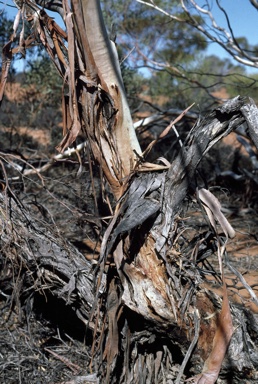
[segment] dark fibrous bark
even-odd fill
[[[225,312],[225,318],[219,314],[226,300],[225,295],[217,295],[209,284],[209,277],[215,277],[219,285],[223,285],[223,279],[217,267],[209,263],[209,259],[227,240],[227,234],[220,235],[211,225],[202,231],[193,225],[195,218],[185,224],[190,211],[189,206],[200,202],[202,195],[197,193],[202,187],[197,168],[203,157],[216,142],[241,125],[246,126],[255,144],[257,131],[256,120],[251,118],[257,109],[248,100],[237,97],[218,108],[194,126],[178,156],[168,170],[145,172],[135,171],[130,177],[126,191],[117,204],[114,215],[103,237],[98,264],[87,261],[83,255],[57,232],[31,213],[28,207],[22,204],[7,185],[0,197],[1,245],[1,262],[2,268],[0,286],[2,296],[12,296],[16,307],[28,314],[28,302],[32,312],[38,299],[53,297],[64,302],[67,308],[73,311],[92,336],[87,341],[92,347],[80,379],[78,372],[73,374],[73,381],[123,383],[181,383],[186,378],[201,372],[204,360],[210,366],[214,339],[223,348],[223,343],[217,332],[219,328],[230,332],[225,323],[229,314]],[[251,311],[241,305],[230,302],[230,309],[233,326],[233,333],[229,347],[221,368],[220,383],[240,383],[248,377],[250,383],[257,382],[258,358],[258,323]],[[225,252],[224,267],[233,269]],[[245,286],[253,299],[257,304],[257,298],[250,287]],[[199,378],[193,382],[209,383],[208,379]],[[210,367],[203,373],[210,372]]]

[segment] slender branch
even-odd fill
[[[139,3],[141,3],[148,6],[153,8],[167,16],[173,20],[175,20],[179,22],[184,22],[184,20],[176,16],[171,14],[158,6],[152,2],[150,3],[146,1],[142,0],[135,0]]]
[[[258,57],[251,56],[243,49],[238,45],[233,33],[233,30],[230,24],[228,16],[225,10],[219,5],[220,8],[223,12],[226,17],[227,21],[230,32],[225,29],[217,24],[213,15],[210,9],[209,4],[206,0],[205,7],[201,7],[193,0],[189,0],[193,7],[199,14],[204,15],[209,17],[211,24],[212,28],[209,28],[206,22],[206,27],[203,27],[194,17],[187,6],[184,0],[181,0],[181,4],[182,8],[186,13],[189,19],[186,19],[185,22],[191,25],[205,35],[210,40],[218,44],[231,55],[234,59],[242,64],[253,67],[258,67]],[[210,29],[214,34],[210,33],[209,30]]]
[[[39,174],[45,172],[50,168],[59,160],[65,159],[75,153],[78,157],[79,156],[79,152],[84,149],[87,145],[87,141],[84,141],[84,142],[80,144],[73,148],[68,148],[67,150],[52,157],[47,163],[40,167],[36,168],[29,163],[29,162],[24,159],[21,159],[19,156],[19,161],[21,161],[26,164],[25,165],[30,167],[30,169],[24,170],[24,165],[22,166],[13,162],[8,162],[9,165],[22,174],[22,176],[27,176],[35,174]],[[6,158],[6,157],[10,157],[16,159],[17,159],[17,155],[16,155],[9,153],[4,153],[0,152],[0,156]],[[12,177],[11,180],[15,180],[19,179],[19,176],[15,177]]]
[[[228,15],[218,2],[217,3],[219,7],[224,14],[226,18],[229,30],[229,31],[218,25],[212,13],[208,0],[204,4],[203,6],[199,6],[194,0],[184,1],[186,0],[181,0],[181,6],[187,17],[182,18],[178,17],[156,5],[154,1],[150,2],[142,0],[136,0],[136,1],[154,9],[171,19],[181,23],[186,23],[199,31],[211,41],[218,44],[238,62],[247,66],[258,68],[258,57],[256,56],[249,55],[248,52],[239,46],[233,32]],[[201,24],[194,15],[196,13],[202,16],[203,24]],[[250,1],[257,9],[258,5],[256,0]],[[192,5],[192,11],[187,5],[187,3]],[[206,22],[207,18],[210,22],[211,26]]]
[[[250,0],[250,2],[257,10],[258,8],[258,1],[256,0]]]

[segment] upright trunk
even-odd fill
[[[117,149],[123,165],[123,176],[127,176],[132,170],[135,163],[135,155],[134,151],[141,156],[141,149],[137,140],[128,104],[122,77],[115,43],[109,39],[106,28],[104,23],[99,0],[83,0],[82,3],[86,34],[88,38],[89,43],[92,54],[101,79],[105,84],[110,95],[114,102],[116,113],[116,123],[113,129],[113,134],[117,143]]]
[[[71,5],[74,10],[74,21],[77,38],[80,43],[83,50],[82,55],[85,60],[85,76],[92,81],[103,90],[101,97],[105,97],[103,91],[109,99],[103,100],[103,117],[95,121],[95,125],[92,121],[89,128],[93,151],[96,159],[102,166],[105,163],[103,170],[111,186],[116,197],[121,195],[122,187],[135,166],[137,157],[141,155],[141,149],[137,140],[126,96],[121,73],[118,56],[114,42],[110,41],[104,24],[99,0],[85,0],[81,2],[74,0]],[[84,115],[84,120],[88,120],[89,109],[87,105],[89,104],[88,95],[82,92],[82,98],[81,103]],[[107,109],[107,104],[111,104],[108,119],[105,119],[105,109]],[[83,43],[87,40],[87,44]],[[90,70],[94,67],[94,71]]]

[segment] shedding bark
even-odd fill
[[[29,298],[35,291],[48,292],[65,301],[67,305],[73,307],[77,315],[92,331],[96,340],[93,354],[98,360],[99,368],[94,380],[113,383],[158,382],[165,375],[169,384],[175,362],[174,351],[179,348],[185,368],[186,360],[182,357],[186,355],[193,373],[198,373],[198,369],[203,370],[202,374],[193,379],[195,383],[215,383],[220,370],[241,377],[241,372],[248,371],[250,379],[256,375],[258,353],[255,341],[258,334],[258,326],[251,314],[228,302],[225,294],[223,301],[211,291],[202,286],[205,273],[197,261],[190,261],[180,250],[178,239],[181,231],[179,215],[184,211],[184,199],[187,194],[194,195],[196,182],[194,170],[209,147],[245,120],[240,110],[247,105],[245,99],[237,98],[214,111],[196,126],[189,135],[188,146],[175,160],[168,171],[133,173],[127,189],[118,203],[117,212],[103,243],[98,268],[92,273],[92,266],[75,248],[45,224],[45,228],[12,193],[7,186],[1,195],[1,241],[2,257],[6,257],[7,267],[13,257],[23,266],[22,271],[24,285],[20,285],[19,297],[26,291]],[[183,371],[178,371],[178,384],[182,379]],[[103,266],[101,275],[94,275]],[[201,135],[202,139],[200,146],[196,145]],[[109,254],[108,268],[105,262]],[[204,368],[199,364],[205,361]],[[110,257],[115,261],[110,264]],[[246,339],[249,346],[246,350]],[[233,326],[232,336],[231,317]]]
[[[220,140],[241,125],[247,123],[251,138],[256,141],[256,120],[251,117],[257,114],[257,108],[246,99],[237,97],[217,108],[196,124],[190,132],[178,155],[169,168],[146,170],[129,111],[117,59],[104,27],[99,1],[91,0],[73,0],[70,7],[68,2],[64,2],[64,19],[67,29],[67,35],[56,28],[51,30],[48,16],[40,8],[30,16],[39,37],[57,65],[69,90],[68,95],[63,95],[63,109],[65,118],[64,137],[58,148],[61,152],[73,144],[79,132],[84,132],[89,143],[94,161],[99,164],[116,200],[113,216],[104,234],[98,264],[91,269],[90,265],[74,247],[48,228],[39,226],[28,210],[15,197],[7,186],[0,199],[2,236],[2,251],[8,263],[10,254],[22,261],[27,290],[49,290],[55,297],[60,297],[75,310],[78,317],[92,330],[93,338],[92,359],[90,367],[94,366],[96,376],[102,383],[158,383],[163,381],[180,383],[181,378],[194,376],[194,383],[214,384],[221,369],[226,375],[229,371],[240,377],[242,371],[248,371],[250,379],[255,383],[258,364],[258,353],[257,346],[258,324],[252,316],[228,301],[225,292],[223,300],[204,285],[205,275],[212,272],[198,260],[198,244],[204,243],[203,257],[208,257],[211,251],[205,241],[208,235],[213,246],[220,252],[220,246],[224,249],[225,239],[214,230],[216,218],[227,236],[233,237],[234,231],[222,214],[217,199],[198,185],[197,168],[206,153]],[[199,198],[213,214],[211,225],[213,229],[197,241],[195,237],[186,245],[179,242],[181,234],[185,231],[183,214],[186,209],[186,198],[194,200],[199,188]],[[226,291],[222,269],[216,274]],[[252,318],[252,325],[247,329],[247,317]],[[68,49],[63,41],[67,37]],[[234,355],[237,344],[238,356]]]

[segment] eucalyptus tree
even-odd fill
[[[252,316],[252,328],[247,329],[248,314],[229,302],[222,261],[228,240],[235,236],[235,231],[223,214],[218,200],[201,182],[197,169],[202,158],[216,142],[241,125],[246,125],[253,140],[257,146],[257,109],[251,101],[237,97],[216,109],[193,127],[185,141],[180,143],[177,155],[171,165],[164,157],[153,163],[147,162],[146,157],[152,149],[187,112],[189,108],[169,124],[167,128],[142,152],[135,131],[126,96],[114,42],[110,41],[103,19],[99,0],[76,0],[60,2],[44,2],[44,7],[57,11],[62,15],[66,28],[66,32],[51,19],[40,5],[28,0],[24,3],[17,2],[17,6],[33,27],[33,34],[22,42],[20,49],[27,49],[36,37],[41,41],[63,79],[65,91],[63,102],[64,138],[57,147],[61,153],[74,144],[79,134],[84,133],[89,146],[91,158],[101,169],[105,180],[102,184],[102,192],[108,202],[107,184],[115,200],[109,205],[111,218],[102,238],[98,261],[92,266],[62,240],[57,241],[50,231],[28,224],[33,221],[28,214],[18,214],[24,209],[15,199],[11,206],[13,222],[7,219],[5,208],[9,201],[2,200],[1,219],[7,226],[8,244],[18,245],[10,240],[13,226],[15,235],[21,230],[23,234],[20,246],[24,263],[28,263],[24,273],[34,269],[33,289],[43,287],[50,280],[49,288],[54,294],[65,299],[92,331],[93,339],[92,355],[89,370],[94,370],[95,377],[86,376],[80,379],[114,383],[180,383],[187,376],[192,383],[215,384],[222,366],[225,375],[240,377],[246,369],[254,383],[257,370],[257,324]],[[187,209],[198,202],[207,215],[209,226],[202,232],[198,226],[187,226]],[[206,286],[206,276],[215,274],[222,287],[222,299]],[[6,63],[18,49],[13,46],[13,36],[4,51]],[[219,267],[217,273],[206,261],[213,252],[218,254]],[[258,303],[252,288],[244,283],[253,300]],[[8,69],[7,63],[3,70],[4,78]],[[228,350],[228,360],[223,360]],[[228,261],[227,266],[235,271]]]
[[[184,89],[188,90],[192,86],[193,90],[200,89],[208,96],[214,97],[214,93],[218,87],[227,87],[228,83],[230,89],[234,88],[234,84],[241,94],[247,94],[247,88],[252,89],[254,94],[257,87],[255,76],[250,75],[252,69],[256,69],[258,65],[257,54],[257,44],[250,44],[245,36],[240,36],[237,27],[232,23],[232,19],[227,2],[217,0],[213,1],[207,0],[203,2],[192,0],[180,0],[177,4],[177,13],[167,2],[153,1],[137,0],[138,3],[156,11],[167,18],[171,23],[176,24],[176,29],[180,31],[187,27],[191,32],[186,35],[186,41],[193,36],[200,43],[202,40],[206,46],[210,44],[216,44],[225,51],[227,58],[223,59],[227,64],[231,60],[231,69],[220,73],[220,66],[215,68],[211,65],[208,71],[203,71],[202,61],[206,61],[204,56],[197,57],[197,65],[191,65],[184,68],[183,61],[179,66],[175,68],[173,60],[155,62],[155,68],[160,70],[163,69],[171,74],[169,75],[178,77]],[[248,23],[248,16],[249,12],[255,12],[254,8],[257,8],[257,2],[250,0],[246,0],[237,6],[243,9],[243,19],[239,22],[244,23]],[[221,80],[218,79],[218,75],[223,75]],[[204,101],[204,98],[200,98],[201,105]],[[195,50],[195,56],[198,51]],[[249,73],[246,72],[249,67]],[[149,63],[151,66],[151,59]]]

